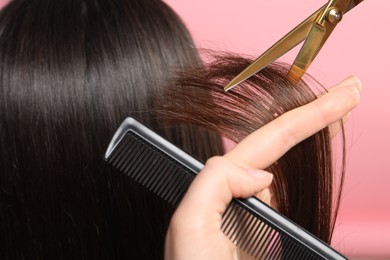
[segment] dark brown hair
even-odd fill
[[[251,133],[284,113],[314,100],[316,96],[309,86],[303,81],[296,85],[290,82],[287,76],[287,66],[279,63],[274,63],[232,90],[226,93],[222,89],[229,81],[250,64],[251,60],[237,56],[224,54],[215,56],[213,61],[205,68],[194,69],[180,75],[171,87],[167,86],[164,99],[159,106],[162,115],[168,122],[185,122],[211,129],[232,140],[238,142]],[[267,169],[275,175],[272,189],[277,208],[282,213],[324,241],[330,243],[336,214],[332,214],[332,208],[338,209],[339,198],[335,201],[337,206],[333,207],[333,173],[330,136],[327,127],[294,147],[275,163]],[[184,97],[177,92],[175,86],[191,88],[191,94]],[[213,102],[209,102],[206,93],[213,92]]]
[[[161,94],[161,89],[173,72],[199,66],[199,58],[193,49],[193,43],[184,25],[172,10],[159,0],[14,0],[1,11],[0,18],[0,259],[161,259],[163,255],[164,238],[171,209],[164,207],[159,199],[132,182],[126,176],[110,171],[103,161],[103,155],[112,136],[119,125],[128,116],[133,116],[157,130],[164,136],[190,153],[204,160],[213,155],[223,153],[220,137],[206,130],[176,124],[168,128],[155,116],[151,108],[155,98]],[[187,89],[181,88],[176,91],[185,95]]]

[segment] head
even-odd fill
[[[222,152],[220,138],[206,130],[175,124],[168,128],[157,118],[152,108],[157,97],[161,94],[162,88],[174,72],[200,66],[199,57],[194,53],[192,40],[183,24],[173,11],[160,0],[71,0],[63,1],[41,0],[14,0],[3,9],[0,14],[0,241],[7,241],[1,245],[0,258],[22,258],[27,256],[33,258],[120,258],[159,259],[162,255],[164,234],[171,211],[163,206],[158,199],[120,174],[111,172],[104,163],[102,158],[112,135],[125,117],[130,116],[136,117],[188,152],[203,159]],[[176,91],[183,94],[188,90],[179,86]]]

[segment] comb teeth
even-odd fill
[[[242,208],[236,201],[232,201],[223,215],[221,229],[230,240],[246,254],[257,259],[326,259],[321,257],[316,256],[301,243],[288,236],[281,230],[279,230],[264,219],[259,218]]]
[[[194,173],[190,170],[184,167],[163,152],[158,150],[133,132],[128,132],[117,145],[116,150],[107,160],[110,164],[163,199],[174,206],[178,204],[192,181],[194,177]]]
[[[202,164],[152,131],[133,119],[128,118],[119,128],[108,148],[105,158],[107,162],[175,207],[180,202],[192,181],[203,166]],[[347,259],[275,211],[255,198],[233,199],[222,216],[221,230],[243,253],[258,259]]]

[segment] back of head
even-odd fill
[[[0,12],[0,241],[0,259],[40,258],[113,258],[136,257],[140,259],[160,258],[162,254],[164,233],[170,212],[154,197],[119,174],[110,172],[103,163],[102,156],[111,136],[124,118],[131,115],[160,131],[163,135],[189,152],[203,159],[223,151],[219,137],[202,129],[181,127],[177,125],[167,128],[157,119],[151,108],[163,85],[174,71],[199,65],[199,58],[193,53],[192,41],[180,20],[169,7],[159,0],[14,0]],[[179,94],[188,90],[177,88]]]

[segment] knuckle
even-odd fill
[[[208,167],[213,167],[211,168],[219,167],[228,163],[228,160],[222,156],[213,156],[207,160],[205,165]]]

